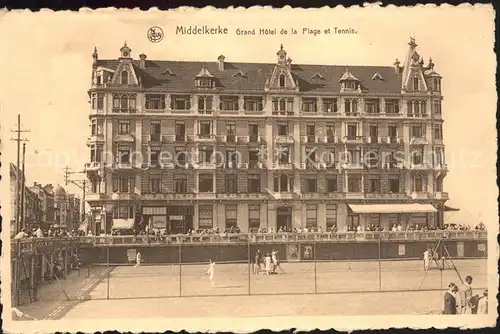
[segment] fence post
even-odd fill
[[[179,244],[179,281],[179,297],[182,297],[182,240]]]
[[[316,253],[317,248],[316,245],[316,240],[314,240],[313,245],[313,252],[314,270],[314,290],[316,295],[317,293],[317,269],[316,260],[317,262]]]
[[[379,287],[379,291],[382,291],[382,286],[381,269],[381,238],[379,233],[378,240],[378,275]]]
[[[251,295],[251,274],[252,268],[251,253],[250,240],[250,236],[247,235],[247,240],[248,240],[247,244],[248,250],[248,295]]]
[[[108,237],[106,235],[106,241],[107,245],[106,250],[107,253],[106,258],[106,264],[107,278],[107,292],[106,299],[109,300],[110,294],[110,269],[109,264],[110,266],[109,254],[110,250]]]

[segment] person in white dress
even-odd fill
[[[424,269],[426,272],[429,268],[430,258],[430,253],[429,249],[426,249],[423,254],[424,265]]]
[[[272,262],[271,257],[269,253],[267,253],[265,259],[265,271],[268,276],[271,272],[271,266]]]
[[[211,262],[213,261],[210,259],[209,266],[207,272],[208,277],[212,287],[213,289],[215,286],[215,262]]]
[[[136,263],[134,267],[135,268],[136,268],[140,267],[141,263],[141,253],[139,252],[137,252],[136,257]]]

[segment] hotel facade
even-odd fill
[[[172,233],[185,233],[191,229],[229,228],[237,226],[244,232],[265,228],[272,230],[302,228],[345,231],[349,228],[373,226],[411,225],[442,226],[448,195],[442,189],[447,170],[444,158],[441,78],[430,59],[426,65],[417,51],[415,40],[411,38],[404,63],[397,61],[391,66],[294,65],[282,45],[272,63],[229,63],[222,55],[212,62],[154,61],[141,54],[135,60],[127,44],[121,47],[118,59],[100,60],[96,48],[93,54],[92,79],[89,95],[91,100],[89,147],[89,161],[85,166],[89,187],[86,198],[92,210],[92,232],[137,226],[168,230]]]

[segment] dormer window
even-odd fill
[[[440,83],[440,79],[438,78],[434,78],[433,81],[433,87],[434,91],[439,92],[441,91]]]
[[[279,87],[284,88],[285,86],[286,79],[284,74],[281,74],[279,77]]]
[[[198,87],[207,88],[212,87],[213,85],[211,78],[199,78],[197,81],[197,85]]]
[[[372,78],[372,80],[384,80],[380,73],[377,72],[377,74],[376,72]]]
[[[128,73],[127,71],[123,71],[121,74],[121,83],[124,84],[128,84]]]
[[[96,84],[101,85],[102,83],[102,77],[101,73],[98,73],[96,76]]]
[[[312,77],[312,79],[323,79],[323,76],[318,72],[316,72]]]
[[[416,76],[414,79],[413,77],[413,89],[414,91],[418,91],[419,89],[419,80]]]
[[[357,86],[356,88],[356,82],[352,81],[346,81],[344,84],[345,89],[348,90],[356,90]]]

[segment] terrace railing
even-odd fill
[[[395,232],[389,231],[339,232],[335,233],[329,232],[278,233],[254,233],[220,234],[167,235],[155,236],[151,235],[95,236],[71,237],[49,237],[12,240],[12,250],[16,249],[22,252],[32,252],[49,248],[82,245],[96,246],[103,245],[158,244],[198,244],[265,243],[300,242],[309,242],[313,241],[324,242],[372,241],[377,240],[395,241],[414,240],[432,240],[441,239],[462,240],[487,239],[487,230],[439,230],[437,231],[401,231]]]

